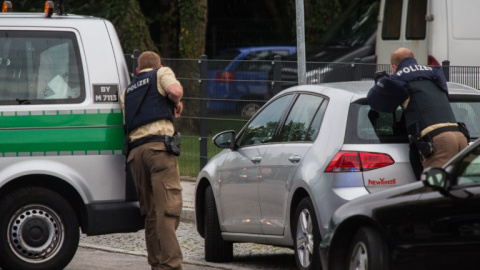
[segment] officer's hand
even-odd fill
[[[178,118],[180,117],[183,110],[183,104],[180,100],[180,102],[178,102],[175,106],[173,110],[173,116],[174,118]]]
[[[375,83],[377,83],[379,79],[380,79],[384,77],[390,77],[390,75],[385,71],[379,71],[381,72],[376,72],[374,75],[374,79]]]

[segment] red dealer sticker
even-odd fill
[[[381,185],[396,185],[396,179],[386,180],[384,179],[386,178],[381,178],[378,180],[372,180],[368,179],[368,185],[372,186]]]

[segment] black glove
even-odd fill
[[[379,79],[380,79],[384,77],[390,77],[390,75],[385,71],[379,71],[381,72],[376,72],[374,75],[374,79],[375,83],[377,83]]]

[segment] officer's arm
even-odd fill
[[[405,88],[405,83],[401,81],[389,78],[383,77],[371,88],[367,96],[367,100],[369,105],[374,109],[381,112],[388,112],[386,113],[394,112],[400,104],[401,104],[408,98],[408,94]]]
[[[175,107],[173,113],[174,118],[176,118],[180,117],[183,110],[183,104],[181,101],[181,99],[183,95],[183,87],[178,83],[172,83],[167,89],[168,94],[168,98],[175,104]]]
[[[178,83],[174,83],[170,85],[169,85],[167,89],[168,97],[174,104],[178,104],[180,101],[183,95],[183,87]]]

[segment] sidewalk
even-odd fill
[[[195,181],[196,179],[192,177],[181,177],[181,184],[183,189],[182,193],[183,199],[183,207],[181,217],[181,221],[184,222],[194,222],[195,220],[195,185]]]

